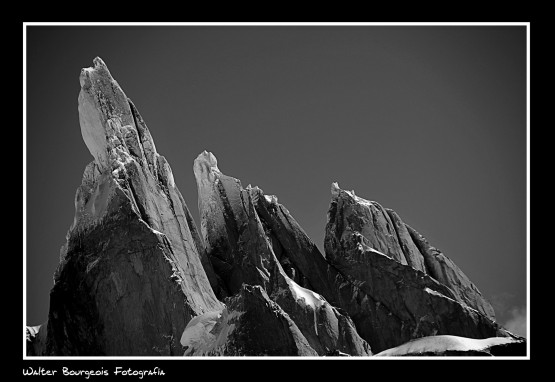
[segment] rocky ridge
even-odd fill
[[[101,59],[96,57],[93,68],[82,69],[80,77],[79,118],[83,140],[95,159],[85,169],[82,181],[75,195],[75,217],[60,253],[60,263],[54,275],[55,283],[50,293],[50,306],[44,350],[44,355],[182,355],[179,339],[186,325],[192,317],[223,307],[212,291],[201,261],[200,240],[188,208],[175,184],[169,163],[157,152],[148,128],[134,105],[125,95]]]
[[[310,346],[318,355],[325,355],[336,350],[353,355],[371,355],[370,346],[359,337],[351,319],[341,313],[327,302],[324,297],[300,285],[287,274],[277,257],[256,210],[255,205],[260,197],[259,190],[251,187],[243,188],[240,181],[224,174],[219,170],[215,156],[211,153],[205,151],[198,156],[194,164],[194,171],[199,190],[199,206],[201,213],[201,232],[204,239],[207,253],[221,282],[215,288],[222,291],[222,295],[232,296],[240,292],[244,285],[259,285],[276,304],[291,317]]]
[[[496,324],[494,310],[477,288],[457,266],[391,210],[333,185],[323,255],[276,196],[265,194],[259,187],[243,187],[239,180],[220,172],[215,155],[205,151],[196,158],[193,168],[199,195],[200,233],[176,184],[168,162],[158,153],[146,123],[99,57],[91,68],[80,71],[79,118],[83,139],[94,159],[86,167],[75,197],[75,218],[67,234],[51,291],[48,322],[38,327],[27,327],[27,355],[283,356],[330,356],[449,355],[458,355],[462,345],[486,341],[489,347],[460,354],[521,355],[526,341]],[[435,339],[416,343],[421,338]]]
[[[473,338],[482,338],[513,335],[495,323],[493,309],[478,290],[454,263],[435,248],[431,247],[423,237],[414,230],[404,224],[397,214],[390,210],[383,209],[379,204],[356,196],[353,192],[342,190],[335,182],[332,186],[332,201],[330,206],[324,246],[327,261],[335,267],[350,281],[357,284],[368,299],[366,315],[358,326],[360,334],[379,351],[396,346],[418,337],[448,334]],[[424,254],[417,248],[425,248]],[[415,244],[413,236],[417,239]]]

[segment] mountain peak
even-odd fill
[[[84,142],[94,158],[86,167],[75,197],[75,218],[66,235],[66,242],[60,252],[60,262],[56,270],[51,295],[48,323],[40,329],[35,341],[45,341],[45,346],[34,346],[35,351],[53,355],[100,355],[169,355],[183,353],[177,340],[192,317],[223,308],[212,291],[204,266],[208,270],[195,224],[182,196],[175,184],[170,166],[164,157],[158,154],[148,128],[135,106],[112,77],[105,63],[98,56],[91,67],[82,69],[80,77],[81,89],[78,100],[79,120]]]
[[[83,138],[86,145],[102,172],[108,169],[114,170],[114,167],[119,167],[119,163],[129,161],[128,154],[134,154],[138,157],[144,157],[144,149],[137,147],[133,150],[129,146],[133,141],[140,143],[141,139],[129,101],[122,89],[112,77],[105,63],[98,56],[94,61],[94,67],[82,68],[80,76],[81,89],[78,100],[79,119]]]
[[[337,198],[339,195],[340,190],[341,190],[339,186],[338,182],[332,182],[331,187],[331,191],[332,197]]]
[[[524,342],[496,324],[493,309],[462,271],[392,210],[340,188],[337,182],[331,183],[331,199],[324,239],[325,257],[284,205],[257,186],[242,187],[240,180],[220,172],[216,155],[204,149],[195,159],[193,169],[197,184],[200,225],[200,233],[173,178],[170,164],[157,151],[149,129],[133,103],[112,76],[104,61],[96,56],[91,67],[81,69],[78,111],[83,140],[94,159],[86,166],[75,196],[75,217],[66,237],[54,278],[47,324],[27,328],[28,355],[81,356],[254,355],[367,356],[393,348],[387,355],[413,354],[422,350],[443,356],[450,352],[483,350],[485,342],[488,354],[515,354],[523,351]],[[484,342],[487,337],[507,337]],[[409,342],[425,335],[425,340]]]
[[[201,172],[205,171],[209,173],[213,171],[220,172],[217,163],[217,159],[213,153],[206,150],[202,151],[197,157],[194,162],[194,166],[195,172],[197,168]]]

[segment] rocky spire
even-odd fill
[[[361,317],[370,317],[369,321],[362,320],[357,323],[357,328],[363,337],[369,341],[375,351],[379,351],[396,346],[415,338],[442,334],[476,338],[513,335],[494,322],[493,310],[478,290],[454,263],[430,245],[410,227],[406,226],[392,210],[386,210],[378,204],[356,196],[353,192],[340,189],[335,182],[332,186],[332,199],[329,211],[325,239],[326,260],[351,282],[356,283],[368,298],[367,313]],[[381,324],[374,326],[370,323],[377,321]]]
[[[54,278],[47,324],[26,328],[28,355],[130,356],[171,355],[292,356],[338,355],[368,356],[381,351],[380,355],[523,355],[527,341],[511,334],[495,322],[493,309],[466,275],[449,259],[393,211],[332,184],[323,255],[276,195],[266,195],[259,187],[243,187],[238,179],[221,173],[215,155],[204,150],[195,160],[193,168],[199,191],[200,233],[178,188],[167,160],[158,153],[149,129],[135,106],[114,79],[104,62],[97,56],[92,67],[81,70],[78,110],[83,139],[94,160],[87,165],[75,196],[75,218],[68,231]]]
[[[199,192],[199,204],[201,220],[201,228],[207,253],[221,281],[220,288],[222,295],[233,296],[241,295],[245,285],[260,286],[272,301],[293,320],[309,345],[320,356],[336,351],[352,355],[371,355],[370,346],[358,335],[351,319],[327,302],[325,298],[311,290],[300,285],[287,274],[275,254],[268,235],[255,208],[255,201],[258,196],[258,189],[250,187],[243,188],[239,180],[223,174],[217,167],[217,161],[212,153],[204,151],[195,159],[194,170]],[[234,301],[231,296],[226,301]]]
[[[360,235],[363,245],[380,252],[400,263],[422,272],[449,288],[450,292],[455,299],[478,311],[491,319],[495,319],[494,310],[482,295],[477,288],[454,262],[428,243],[426,239],[415,230],[404,223],[395,211],[383,207],[376,202],[366,200],[355,195],[353,191],[348,191],[340,189],[337,183],[332,183],[332,204],[336,212],[329,224],[334,224],[338,235],[341,230],[342,240],[356,232]],[[327,254],[331,261],[337,263],[342,261],[337,251],[330,250]]]
[[[192,317],[223,308],[213,292],[201,261],[203,252],[197,231],[187,206],[175,184],[170,166],[163,156],[158,154],[152,137],[142,117],[110,73],[104,62],[97,56],[92,67],[83,69],[80,75],[79,118],[83,139],[94,159],[86,168],[75,198],[75,219],[67,234],[67,242],[61,250],[61,260],[56,272],[51,295],[46,352],[50,354],[77,355],[183,355],[179,340],[186,325]]]

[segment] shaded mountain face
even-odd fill
[[[477,310],[484,315],[495,320],[494,309],[483,297],[476,287],[468,278],[451,260],[429,244],[426,239],[409,226],[405,225],[399,216],[392,209],[384,209],[379,203],[366,200],[357,196],[352,192],[341,190],[335,182],[332,186],[332,198],[327,229],[326,244],[331,250],[325,252],[329,259],[337,264],[341,264],[344,259],[339,253],[332,248],[335,238],[346,240],[355,233],[359,235],[364,245],[382,253],[403,265],[407,265],[430,276],[450,289],[455,299]]]
[[[195,159],[194,170],[199,192],[199,204],[201,220],[201,232],[204,239],[207,254],[219,279],[219,283],[213,287],[220,292],[220,297],[233,296],[240,292],[245,284],[261,286],[270,299],[274,302],[293,320],[312,349],[319,355],[325,355],[331,352],[338,351],[351,355],[371,355],[370,346],[358,335],[351,319],[338,311],[319,294],[298,284],[284,269],[274,252],[271,242],[272,238],[267,234],[255,207],[262,195],[259,189],[250,187],[243,188],[239,180],[220,173],[214,154],[205,151]]]
[[[358,284],[369,299],[368,310],[370,318],[365,317],[360,321],[353,317],[362,336],[370,342],[376,351],[380,351],[419,337],[447,334],[473,338],[482,338],[512,335],[495,322],[493,309],[463,272],[449,259],[436,249],[430,246],[426,240],[413,229],[405,225],[394,211],[382,208],[378,203],[366,200],[339,188],[335,182],[332,186],[332,200],[328,214],[325,239],[326,260],[350,281]]]
[[[320,294],[333,305],[345,312],[354,321],[358,334],[371,345],[375,353],[401,344],[415,338],[440,334],[452,334],[473,338],[485,338],[495,336],[512,336],[495,322],[493,310],[474,285],[454,263],[431,245],[411,227],[405,225],[393,210],[384,210],[379,204],[356,197],[353,193],[341,190],[335,183],[332,187],[332,200],[328,214],[325,241],[325,258],[285,207],[279,203],[277,197],[265,195],[259,188],[253,188],[251,192],[255,194],[255,207],[276,255],[298,282]]]
[[[185,349],[185,355],[190,356],[317,356],[318,354],[310,345],[290,316],[276,303],[270,299],[265,290],[260,285],[252,286],[244,284],[235,296],[226,299],[226,308],[219,312],[212,312],[196,317],[187,326],[181,338],[181,342]]]
[[[94,159],[86,167],[75,197],[75,218],[68,231],[51,291],[48,321],[41,326],[27,328],[27,355],[85,356],[312,356],[431,355],[476,355],[522,355],[526,342],[497,325],[492,307],[457,266],[391,210],[361,198],[333,183],[323,254],[276,196],[266,195],[259,187],[243,187],[239,180],[221,172],[214,154],[204,151],[196,158],[193,168],[199,193],[200,231],[196,227],[184,199],[175,184],[169,163],[157,151],[151,134],[139,112],[114,79],[103,61],[96,57],[93,67],[80,71],[79,118],[83,139]],[[411,342],[422,337],[429,338],[417,343]]]

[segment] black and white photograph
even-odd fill
[[[408,23],[286,22],[80,23],[28,22],[23,25],[23,314],[21,347],[24,361],[73,360],[254,360],[461,360],[530,359],[529,266],[529,22]],[[164,375],[163,366],[145,370],[95,366],[97,375],[131,376]],[[45,370],[30,365],[22,374],[92,375],[62,367]]]

